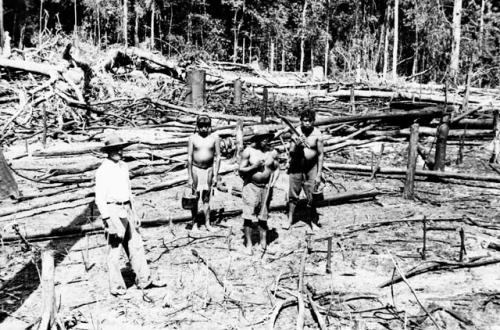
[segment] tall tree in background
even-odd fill
[[[150,24],[150,45],[151,49],[154,49],[155,47],[155,17],[156,13],[155,8],[156,10],[156,4],[154,0],[150,0],[151,15]]]
[[[450,75],[455,82],[457,77],[459,66],[460,45],[461,35],[461,28],[462,6],[462,0],[454,0],[453,14],[452,29],[452,37],[453,35],[450,63]]]
[[[326,30],[324,36],[325,40],[324,53],[324,74],[325,78],[327,77],[328,73],[328,68],[329,48],[329,43],[330,37],[331,37],[329,32],[330,18],[330,0],[326,0],[325,11],[326,12],[325,23],[326,28],[324,29]]]
[[[123,39],[125,47],[128,47],[128,32],[127,34],[128,28],[128,0],[123,0],[123,19],[122,23],[123,35]]]
[[[393,39],[394,37],[393,46],[392,71],[392,78],[394,81],[397,77],[397,68],[398,50],[398,46],[399,40],[398,36],[399,32],[399,0],[395,0],[394,11],[394,28]]]
[[[388,4],[385,11],[384,28],[385,31],[384,36],[384,43],[383,64],[383,79],[385,80],[387,79],[387,75],[389,59],[389,42],[390,26],[389,22],[390,12],[390,5]]]
[[[422,83],[430,81],[441,82],[453,72],[457,81],[464,81],[462,66],[472,72],[472,85],[495,88],[500,82],[500,17],[498,1],[484,0],[397,0],[386,1],[314,0],[73,0],[4,0],[4,29],[9,32],[15,45],[33,47],[42,42],[42,35],[47,38],[54,33],[70,36],[77,28],[79,35],[108,44],[119,43],[127,45],[131,41],[137,44],[147,35],[152,47],[163,50],[156,41],[162,40],[161,46],[165,45],[165,54],[176,56],[204,55],[209,59],[241,61],[255,55],[274,69],[299,69],[303,72],[316,60],[334,73],[345,74],[347,78],[355,79],[354,72],[380,71],[387,78],[392,65],[392,74],[417,76]],[[129,21],[129,8],[134,19]],[[456,8],[452,17],[452,2]],[[130,41],[128,31],[134,35]],[[460,25],[457,13],[462,17]]]
[[[300,72],[302,73],[304,70],[304,64],[305,48],[306,18],[307,10],[308,0],[304,0],[304,3],[302,11],[302,17],[300,33]]]
[[[3,48],[4,46],[4,22],[3,5],[3,0],[0,0],[0,48]]]

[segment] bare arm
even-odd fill
[[[279,161],[278,156],[279,156],[277,151],[275,150],[274,149],[272,154],[273,156],[273,162],[271,168],[273,171],[279,168]]]
[[[239,166],[239,172],[242,174],[248,174],[248,173],[253,171],[259,167],[260,166],[259,164],[249,165],[249,161],[250,153],[248,149],[248,148],[244,150],[242,154],[241,159]]]
[[[318,171],[316,180],[318,183],[321,179],[322,172],[323,168],[324,158],[324,143],[323,138],[324,137],[320,136],[317,141],[318,159]]]
[[[215,134],[215,146],[214,165],[214,179],[213,183],[215,184],[217,183],[218,175],[220,167],[221,160],[220,143],[220,139],[218,134]]]
[[[293,139],[293,137],[290,142],[289,149],[289,153],[292,154],[296,152],[297,150],[297,144]]]
[[[193,173],[192,169],[193,163],[193,143],[192,138],[191,136],[188,140],[188,153],[187,151],[188,156],[187,161],[188,181],[188,185],[191,186],[192,186],[193,182]]]

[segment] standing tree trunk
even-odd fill
[[[285,48],[283,44],[282,48],[281,57],[281,71],[284,72],[285,72],[286,61],[285,58]]]
[[[304,51],[305,45],[305,37],[306,21],[306,17],[308,0],[304,0],[304,4],[302,14],[302,21],[301,26],[302,32],[301,30],[300,50],[300,72],[302,73],[304,70],[304,59],[305,53],[304,55],[305,49]]]
[[[310,63],[311,67],[311,73],[313,69],[315,64],[314,59],[315,61],[314,56],[314,44],[313,40],[311,40],[310,45],[310,53],[311,58],[310,60],[311,65]]]
[[[498,163],[500,152],[500,129],[499,110],[494,110],[493,114],[494,118],[493,125],[494,138],[492,142],[493,146],[492,152],[489,163]]]
[[[98,47],[100,50],[101,46],[101,37],[100,20],[100,11],[99,4],[98,2],[96,3],[97,7],[97,27],[98,43]]]
[[[398,47],[398,33],[399,27],[398,29],[399,21],[399,0],[395,0],[394,15],[394,34],[393,39],[394,37],[393,48],[392,69],[392,78],[394,81],[397,77],[397,69]]]
[[[237,58],[238,40],[238,34],[237,19],[238,7],[235,11],[233,19],[233,33],[233,63],[235,63],[237,62]]]
[[[192,25],[192,15],[190,12],[188,15],[187,38],[187,44],[191,44]]]
[[[445,169],[446,155],[447,139],[449,131],[450,115],[449,113],[444,113],[437,131],[435,157],[435,162],[433,170],[437,170],[444,171]]]
[[[171,43],[170,45],[171,34],[173,19],[173,12],[172,5],[170,5],[170,18],[169,22],[168,37],[167,36],[168,44],[168,50],[169,58],[171,55]]]
[[[139,45],[139,8],[137,3],[135,6],[135,15],[134,34],[134,44],[137,48]]]
[[[327,18],[326,21],[326,28],[325,43],[324,62],[324,75],[325,79],[327,79],[328,69],[328,63],[329,43],[329,28],[330,20],[329,11],[330,13],[329,6],[329,0],[327,0],[326,7]]]
[[[275,43],[273,38],[271,38],[270,41],[270,62],[269,69],[270,67],[270,72],[272,72],[274,71],[275,55]]]
[[[461,28],[462,4],[462,0],[454,0],[452,30],[453,39],[452,40],[452,46],[450,64],[450,74],[454,82],[456,82],[457,75],[459,67],[459,54],[460,50]]]
[[[388,67],[389,55],[389,31],[390,33],[389,24],[389,18],[390,8],[389,5],[386,9],[385,22],[384,21],[385,31],[384,47],[383,64],[383,79],[386,80],[387,76]]]
[[[151,1],[151,12],[150,31],[150,44],[152,51],[155,47],[155,33],[154,29],[155,25],[155,5],[154,1]],[[170,40],[169,43],[170,45]],[[169,50],[170,52],[170,47]]]
[[[4,23],[3,4],[3,0],[0,0],[0,48],[3,48],[4,46]]]
[[[253,45],[253,38],[252,27],[251,30],[249,38],[250,38],[249,43],[250,41],[249,46],[249,63],[252,63],[253,61],[252,51]]]
[[[40,4],[39,21],[39,46],[41,45],[42,41],[42,22],[43,4],[43,0],[40,0]]]
[[[408,154],[407,174],[403,192],[403,197],[406,199],[413,199],[414,195],[414,180],[416,168],[417,153],[418,141],[418,136],[419,124],[415,123],[411,125],[410,133],[411,132],[409,141]]]
[[[42,313],[40,323],[38,329],[52,329],[55,324],[56,303],[54,283],[54,266],[55,268],[53,251],[47,250],[42,253],[42,272],[41,276],[42,298]]]
[[[74,38],[76,41],[78,36],[77,25],[77,4],[76,0],[74,0]]]
[[[481,0],[480,14],[479,31],[479,37],[478,35],[479,41],[479,49],[482,50],[483,43],[484,25],[484,19],[485,1],[487,0]]]
[[[484,30],[484,18],[485,4],[487,0],[481,0],[480,17],[479,27],[478,46],[478,51],[476,55],[476,56],[480,56],[483,54],[483,50]],[[480,88],[482,85],[482,80],[480,77],[478,80],[477,86]]]
[[[245,36],[243,36],[242,41],[242,64],[245,64],[246,60],[245,58],[246,52],[246,40]]]
[[[417,72],[418,66],[418,58],[419,50],[418,31],[418,24],[416,18],[415,21],[415,48],[413,62],[412,69],[412,73],[413,79],[412,77],[413,82],[415,80],[415,76]]]
[[[356,83],[360,83],[361,79],[361,54],[362,48],[361,50],[362,45],[362,41],[360,39],[356,38],[355,40],[356,58],[356,66],[355,73],[356,71],[355,80]]]
[[[128,0],[124,0],[123,5],[123,23],[122,21],[123,28],[122,26],[123,30],[122,32],[123,34],[123,39],[125,47],[128,47],[128,35],[127,31],[128,25]]]

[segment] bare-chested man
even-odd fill
[[[304,109],[300,115],[301,125],[297,130],[300,134],[299,138],[293,135],[290,150],[289,185],[289,204],[288,223],[284,225],[284,229],[289,229],[292,225],[294,213],[301,190],[303,188],[307,198],[307,204],[311,218],[311,225],[317,225],[317,217],[316,208],[313,202],[312,193],[315,187],[321,182],[324,154],[324,148],[322,136],[320,130],[314,127],[315,117],[315,111],[308,109]]]
[[[189,138],[188,145],[188,186],[192,187],[193,193],[202,200],[205,225],[207,229],[211,231],[209,202],[213,186],[217,184],[220,164],[220,141],[218,135],[211,132],[211,118],[205,115],[200,115],[197,119],[197,131]],[[196,219],[198,212],[198,202],[192,210],[193,228],[196,226]]]
[[[255,135],[252,139],[252,144],[245,149],[242,154],[239,167],[239,171],[244,183],[242,192],[243,198],[243,212],[245,240],[245,250],[250,256],[252,253],[252,248],[251,235],[253,222],[258,222],[260,241],[260,248],[264,251],[267,247],[267,230],[268,210],[272,195],[272,187],[269,186],[271,178],[278,167],[278,156],[277,151],[269,147],[269,142],[275,136],[269,130],[262,128],[255,131]]]

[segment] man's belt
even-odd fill
[[[107,204],[123,205],[127,205],[130,204],[130,203],[129,199],[128,201],[120,202],[107,202]]]

